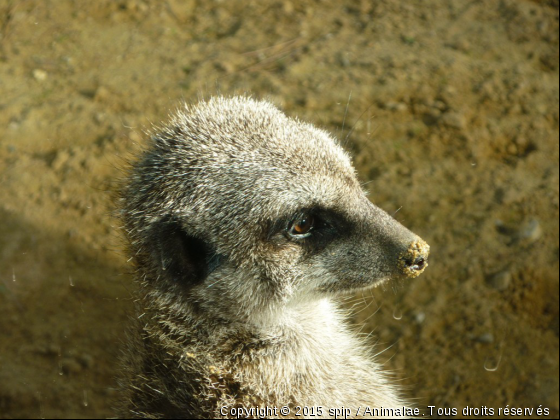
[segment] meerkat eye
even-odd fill
[[[294,237],[298,237],[301,238],[309,236],[314,227],[315,227],[316,221],[315,217],[313,215],[306,213],[302,213],[294,220],[288,230],[289,234]]]

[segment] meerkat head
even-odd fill
[[[197,309],[224,313],[224,308],[235,308],[223,317],[251,316],[251,312],[286,304],[292,301],[375,286],[393,278],[415,278],[426,268],[429,249],[427,244],[369,201],[362,190],[348,156],[329,134],[310,125],[287,117],[271,104],[242,97],[216,98],[182,110],[160,132],[153,136],[147,150],[135,166],[123,196],[123,215],[131,243],[132,253],[145,284],[178,305],[195,305]]]

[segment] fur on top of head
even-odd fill
[[[349,190],[360,189],[349,156],[328,133],[309,124],[288,117],[268,102],[255,100],[247,97],[215,97],[205,102],[179,110],[168,124],[151,138],[148,150],[134,172],[130,188],[134,190],[127,195],[127,212],[133,213],[134,229],[140,229],[159,217],[178,215],[191,234],[209,239],[217,244],[223,243],[220,237],[236,232],[238,242],[257,233],[268,223],[303,208],[327,203],[334,204]],[[232,249],[217,250],[231,253]]]

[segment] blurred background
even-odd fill
[[[403,386],[418,407],[456,408],[461,418],[463,408],[547,408],[552,418],[559,415],[559,1],[375,0],[231,0],[100,0],[89,2],[73,0],[0,0],[0,418],[65,418],[110,417],[120,350],[132,307],[133,281],[112,199],[127,166],[153,124],[160,124],[182,101],[193,102],[218,94],[247,94],[272,101],[286,112],[333,132],[351,154],[372,201],[431,243],[430,268],[418,279],[369,291],[349,300],[357,330],[370,336],[372,350]]]

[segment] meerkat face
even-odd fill
[[[177,114],[173,121],[153,137],[151,145],[134,169],[124,196],[123,214],[137,264],[154,287],[181,292],[182,296],[197,302],[213,301],[208,296],[223,300],[237,300],[240,308],[248,308],[251,300],[257,306],[267,302],[285,302],[298,297],[348,291],[374,286],[396,277],[416,278],[427,266],[429,246],[368,200],[362,190],[348,156],[327,133],[310,125],[287,117],[269,103],[245,98],[215,98]]]

